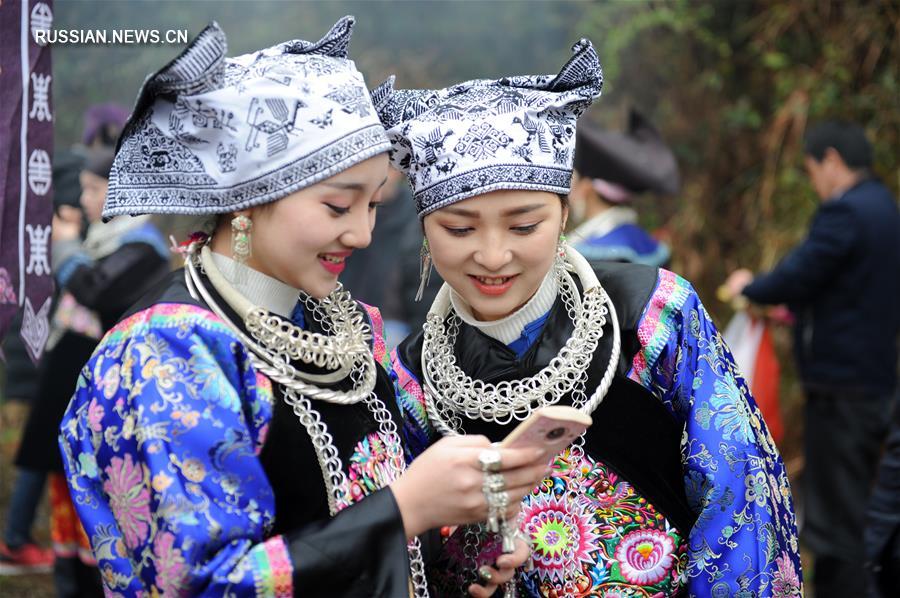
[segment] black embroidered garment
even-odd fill
[[[801,596],[799,553],[789,486],[784,465],[727,348],[689,283],[668,271],[636,265],[602,263],[594,265],[599,279],[615,305],[621,329],[622,349],[613,386],[592,415],[594,423],[586,435],[583,458],[567,450],[555,458],[550,476],[523,500],[520,528],[531,540],[535,567],[516,576],[520,596],[733,596]],[[491,382],[529,377],[548,364],[571,334],[573,325],[558,299],[533,345],[518,359],[514,350],[462,322],[453,351],[460,369],[475,379]],[[496,558],[499,547],[495,537],[467,527],[449,537],[440,559],[429,566],[429,579],[443,595],[460,595],[477,567]],[[422,379],[422,332],[403,342],[393,356],[412,455],[437,437],[423,406]],[[588,372],[587,393],[592,393],[601,379],[611,352],[611,327],[608,323]],[[465,433],[482,433],[497,441],[512,429],[462,417]]]

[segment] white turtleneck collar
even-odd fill
[[[214,263],[219,269],[226,280],[240,293],[252,303],[280,316],[289,319],[298,301],[300,291],[274,278],[257,271],[226,256],[215,252],[211,252]],[[244,282],[235,282],[237,278],[236,274],[240,269],[244,272]]]
[[[478,329],[486,335],[508,345],[519,338],[527,325],[541,317],[550,310],[556,299],[558,291],[558,282],[551,267],[537,291],[527,303],[511,314],[501,319],[493,321],[481,321],[476,319],[470,307],[458,293],[451,291],[451,303],[458,316],[466,323]]]

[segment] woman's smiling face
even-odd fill
[[[353,250],[368,247],[375,222],[375,209],[381,200],[381,190],[388,175],[387,154],[380,154],[357,164],[321,182],[296,192],[280,200],[239,212],[251,218],[251,255],[246,262],[248,266],[318,298],[326,297],[335,287],[338,277]],[[231,218],[224,218],[214,236],[213,249],[230,256]]]
[[[477,319],[488,321],[500,319],[512,313],[527,302],[535,293],[554,262],[558,241],[567,213],[558,196],[550,192],[511,190],[501,190],[472,197],[435,211],[424,218],[424,226],[434,266],[443,279],[468,303]]]

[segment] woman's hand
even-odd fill
[[[488,515],[487,503],[483,491],[484,476],[478,459],[480,452],[492,446],[484,436],[444,437],[415,459],[403,475],[390,486],[401,513],[407,537],[411,538],[428,530],[444,526],[462,525],[486,520]],[[508,519],[514,520],[519,511],[520,502],[549,472],[549,455],[542,449],[531,447],[511,449],[496,448],[501,457],[501,471],[509,498]]]
[[[531,555],[530,547],[518,537],[515,552],[501,555],[497,560],[495,567],[485,566],[481,568],[490,575],[490,579],[484,579],[484,585],[474,584],[470,585],[468,589],[469,594],[476,598],[488,598],[493,595],[499,586],[511,580],[515,574],[516,569],[524,565]]]

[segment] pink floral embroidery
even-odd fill
[[[772,590],[774,598],[793,598],[801,596],[800,583],[799,577],[789,556],[785,551],[780,556],[776,558],[777,569],[774,575]]]
[[[275,598],[288,598],[293,596],[293,578],[292,580],[293,567],[285,544],[282,537],[278,536],[266,541],[263,545],[268,562],[271,569],[271,589],[272,593]]]
[[[528,504],[523,505],[523,530],[532,541],[532,557],[543,575],[558,581],[564,581],[567,569],[585,563],[589,565],[596,564],[592,552],[597,543],[598,537],[595,533],[590,504],[583,496],[569,497],[560,497],[550,494],[531,494]]]
[[[12,304],[17,303],[16,296],[9,272],[4,268],[0,268],[0,304]]]
[[[153,552],[155,556],[154,564],[157,572],[156,583],[163,596],[177,596],[187,594],[183,583],[188,571],[182,552],[174,546],[176,537],[170,532],[163,532],[156,535],[153,545]]]
[[[384,334],[384,322],[380,311],[378,308],[361,303],[362,307],[366,310],[371,322],[373,337],[373,354],[375,361],[381,364],[386,370],[390,371],[391,367],[391,356],[386,346]]]
[[[131,454],[126,454],[124,460],[118,457],[113,457],[109,466],[104,469],[108,479],[103,483],[103,489],[109,497],[109,501],[115,518],[124,536],[126,546],[132,550],[145,540],[149,532],[150,510],[150,494],[143,481],[141,470],[133,463]]]
[[[102,405],[98,403],[97,399],[93,398],[88,407],[88,420],[90,429],[96,432],[102,432],[102,421],[105,411]]]
[[[348,468],[348,486],[349,499],[344,501],[339,506],[339,510],[361,500],[373,492],[388,485],[392,479],[390,464],[390,457],[385,444],[378,433],[372,433],[358,443],[354,452],[350,459],[350,464]]]
[[[659,530],[637,530],[625,536],[622,541],[616,548],[615,557],[619,562],[622,575],[631,583],[642,585],[653,585],[663,580],[675,563],[673,555],[674,543],[671,537]]]
[[[591,467],[591,463],[586,463],[581,467],[590,467],[589,471],[585,479],[585,484],[588,488],[592,497],[596,502],[598,508],[605,511],[619,506],[623,499],[627,497],[631,486],[619,477],[615,472],[603,468]]]
[[[171,327],[173,322],[193,321],[208,329],[228,333],[228,329],[222,320],[204,308],[187,304],[178,304],[162,303],[136,313],[120,322],[106,333],[105,344],[109,346],[126,342],[128,338],[137,335],[141,329],[152,328],[164,329]]]
[[[665,343],[671,333],[672,315],[684,302],[691,288],[686,280],[669,271],[660,269],[658,285],[646,307],[637,333],[642,349],[634,356],[629,378],[649,388],[650,378],[650,367],[656,364]]]

